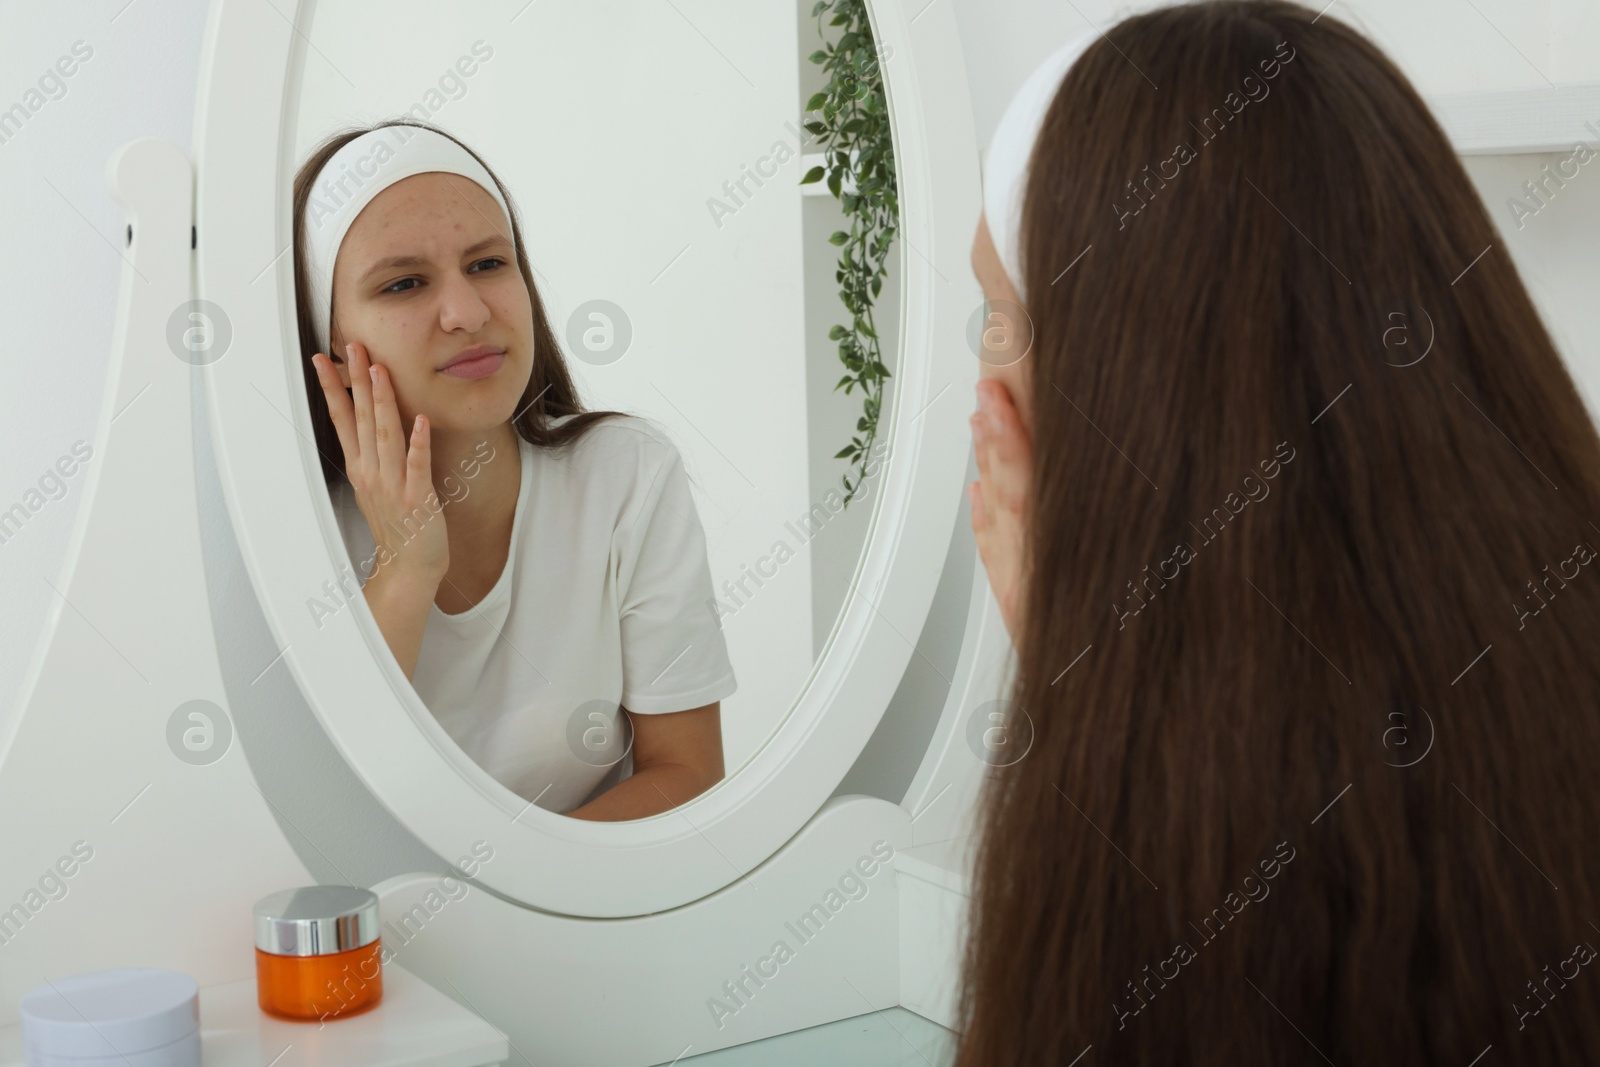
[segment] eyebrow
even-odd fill
[[[426,257],[411,255],[391,256],[376,262],[358,279],[358,284],[364,283],[374,275],[384,270],[403,267],[425,266],[430,262]],[[470,256],[499,244],[510,244],[509,240],[500,234],[495,234],[476,243],[463,251],[462,256]]]

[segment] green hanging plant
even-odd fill
[[[842,248],[836,273],[840,298],[850,314],[850,324],[835,324],[829,332],[847,372],[835,387],[849,394],[859,386],[863,391],[863,411],[850,442],[834,458],[850,460],[850,469],[843,477],[846,504],[858,494],[865,480],[868,455],[877,437],[884,382],[891,374],[883,361],[872,307],[882,288],[886,261],[898,228],[898,201],[892,140],[878,50],[871,31],[865,0],[818,0],[812,11],[825,47],[808,57],[830,74],[827,86],[808,100],[806,112],[821,111],[821,118],[804,124],[823,146],[826,164],[812,168],[801,180],[801,185],[826,180],[829,191],[840,203],[851,227],[831,234],[831,243]],[[842,28],[839,38],[829,45],[823,29],[823,17],[832,12],[828,25]]]

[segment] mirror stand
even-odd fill
[[[381,898],[387,939],[409,918],[422,932],[398,951],[406,968],[469,1005],[505,1032],[515,1053],[511,1062],[554,1063],[583,1067],[645,1067],[893,1007],[901,1001],[900,906],[895,860],[911,839],[910,815],[902,807],[877,798],[852,796],[833,799],[781,850],[732,884],[689,905],[642,917],[599,920],[562,916],[517,906],[485,892],[470,893],[454,903],[441,900],[435,876],[399,876],[373,887]]]
[[[18,999],[48,978],[115,965],[179,968],[205,987],[253,976],[250,907],[269,890],[314,880],[281,833],[232,735],[205,586],[194,477],[192,366],[167,346],[172,323],[182,330],[192,293],[193,166],[170,142],[142,138],[122,146],[107,162],[107,184],[129,223],[108,376],[87,484],[53,605],[21,691],[12,734],[0,750],[0,811],[8,895],[56,878],[67,888],[54,900],[36,888],[0,920],[0,1024],[16,1023]]]

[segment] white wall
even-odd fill
[[[1424,95],[1546,86],[1547,82],[1600,82],[1600,4],[1587,0],[1358,0],[1304,0],[1304,5],[1356,26],[1390,55]],[[1091,25],[1102,29],[1124,16],[1167,5],[1162,2],[1115,3],[1110,0],[948,0],[954,4],[965,48],[978,136],[985,145],[1012,94],[1029,72],[1065,39]]]

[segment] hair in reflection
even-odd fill
[[[529,292],[532,309],[534,349],[532,373],[519,403],[513,425],[522,438],[539,447],[557,447],[575,440],[599,420],[620,413],[609,411],[584,411],[536,287],[520,229],[515,201],[500,178],[476,152],[439,127],[408,118],[382,121],[365,127],[348,128],[332,135],[311,152],[295,176],[293,194],[294,276],[302,371],[324,477],[330,486],[344,479],[344,456],[311,357],[319,350],[307,294],[309,288],[305,264],[305,215],[314,180],[328,159],[351,140],[371,130],[401,125],[430,129],[453,139],[483,165],[495,182],[509,209],[517,265]],[[554,428],[550,420],[568,415],[577,416]],[[335,303],[330,309],[330,324],[338,311]]]
[[[1024,615],[1013,699],[1032,720],[1031,751],[987,776],[980,802],[974,892],[960,999],[958,1067],[1035,1065],[1096,1064],[1470,1064],[1492,1043],[1497,1062],[1600,1064],[1600,966],[1586,967],[1600,943],[1600,565],[1600,438],[1493,225],[1440,126],[1393,62],[1335,17],[1270,0],[1162,8],[1117,23],[1069,71],[1047,114],[1025,190],[1022,263],[1036,337],[1029,372],[1035,444]]]

